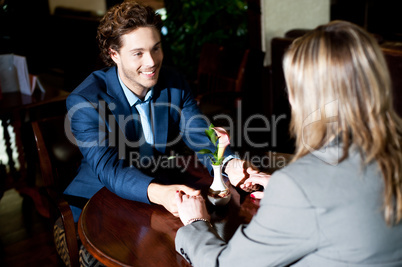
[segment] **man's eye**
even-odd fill
[[[132,54],[135,56],[141,56],[143,54],[141,52],[137,52],[137,53]]]

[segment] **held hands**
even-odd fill
[[[177,191],[175,197],[179,215],[181,220],[184,225],[187,225],[193,219],[204,219],[208,221],[210,220],[210,215],[209,215],[206,207],[204,198],[200,195],[196,195],[191,196],[181,191]]]
[[[250,175],[251,174],[257,173],[259,172],[257,168],[250,163],[246,161],[238,159],[235,158],[228,161],[226,165],[225,172],[227,174],[231,184],[236,187],[243,183]]]
[[[189,187],[184,185],[176,185],[178,184],[170,185],[163,185],[155,183],[151,183],[148,187],[148,191],[147,191],[150,202],[164,206],[167,210],[175,216],[179,216],[177,203],[175,197],[176,191],[180,191],[184,192],[187,196],[200,196],[200,191]]]
[[[167,210],[175,216],[180,216],[183,223],[187,223],[188,219],[199,218],[209,219],[209,215],[206,208],[204,199],[200,195],[200,191],[184,185],[163,185],[155,183],[151,183],[148,187],[147,191],[150,202],[164,206]],[[250,163],[239,159],[232,159],[227,163],[225,171],[228,175],[231,185],[238,186],[243,190],[247,192],[251,192],[256,190],[261,186],[265,187],[267,186],[270,175],[259,171],[257,168]],[[254,192],[253,195],[256,198],[263,198],[263,192]]]
[[[230,181],[233,186],[238,186],[243,190],[247,192],[252,192],[256,190],[261,186],[265,188],[267,186],[270,175],[259,171],[257,168],[250,163],[246,161],[238,159],[232,159],[228,161],[226,166],[225,171],[228,176]],[[262,198],[264,193],[262,191],[258,191],[253,193],[253,197],[258,198]]]
[[[240,188],[248,192],[251,188],[251,190],[255,190],[255,187],[259,185],[265,188],[268,185],[269,179],[271,175],[261,172],[256,173],[250,174],[250,177],[244,181],[244,183],[240,185]],[[265,193],[261,191],[257,191],[252,193],[252,197],[259,199],[262,199]]]

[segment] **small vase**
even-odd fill
[[[208,199],[213,205],[220,206],[226,205],[229,201],[231,197],[231,195],[230,191],[228,187],[223,180],[222,173],[222,166],[220,165],[212,165],[214,172],[214,178],[208,192]]]

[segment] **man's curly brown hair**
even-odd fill
[[[155,11],[150,7],[141,5],[133,1],[126,1],[111,8],[100,21],[97,33],[97,39],[100,50],[100,55],[102,59],[107,66],[111,66],[116,65],[110,56],[110,48],[118,52],[122,45],[121,35],[122,36],[140,27],[155,27],[160,33],[162,26],[162,21],[160,15],[155,13]]]

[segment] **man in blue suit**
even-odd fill
[[[151,8],[129,1],[114,7],[101,19],[97,37],[103,59],[109,67],[92,73],[89,77],[73,91],[67,100],[68,115],[71,123],[71,129],[83,155],[83,159],[78,174],[64,192],[72,208],[75,220],[78,219],[82,206],[77,199],[88,199],[104,186],[121,197],[132,200],[163,205],[172,214],[177,215],[175,196],[176,191],[182,191],[190,195],[199,195],[199,191],[171,180],[167,182],[160,179],[149,167],[160,163],[161,155],[168,155],[181,140],[196,153],[204,148],[214,149],[204,132],[208,125],[198,108],[183,77],[173,71],[162,66],[163,55],[160,32],[162,25],[161,19]],[[244,170],[245,162],[230,156],[231,152],[227,150],[226,154],[225,171],[233,185],[238,185],[252,169]],[[210,169],[210,163],[207,155],[198,155],[201,162]]]

